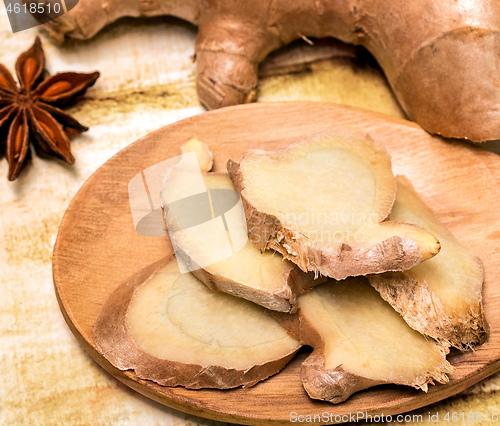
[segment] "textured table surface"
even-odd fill
[[[58,160],[41,159],[35,156],[33,162],[16,182],[7,182],[7,160],[0,160],[0,360],[2,367],[2,385],[0,389],[0,425],[188,425],[217,423],[181,413],[153,402],[130,390],[102,370],[80,347],[63,320],[54,293],[51,272],[51,254],[59,223],[69,202],[87,178],[108,159],[133,141],[157,128],[204,111],[197,100],[192,59],[197,28],[169,17],[145,20],[125,19],[106,28],[90,41],[69,43],[61,47],[54,44],[37,28],[12,35],[3,2],[0,7],[0,62],[12,71],[18,54],[29,47],[37,34],[41,33],[46,56],[46,67],[50,73],[67,70],[88,71],[98,69],[103,75],[87,93],[86,98],[69,112],[91,129],[71,142],[76,164],[71,167]],[[293,47],[272,56],[261,68],[259,101],[296,100],[312,100],[342,103],[371,109],[395,116],[404,117],[380,70],[368,56],[355,50],[322,43],[313,47],[298,41]],[[405,424],[431,424],[438,414],[440,424],[472,424],[470,413],[483,412],[481,424],[486,424],[486,414],[500,413],[500,375],[495,375],[454,398],[409,414]],[[500,152],[496,142],[487,144],[488,149]],[[444,419],[449,412],[449,423]]]

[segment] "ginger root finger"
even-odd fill
[[[224,52],[199,51],[196,55],[196,62],[197,78],[196,85],[197,91],[200,101],[206,108],[210,110],[228,106],[253,102],[257,99],[258,69],[258,64],[252,62],[244,57]]]
[[[196,24],[198,23],[199,9],[199,1],[195,0],[169,1],[157,1],[145,3],[135,0],[120,0],[117,4],[109,3],[104,3],[100,0],[79,0],[78,4],[69,12],[56,19],[47,22],[43,26],[48,32],[50,37],[61,42],[67,37],[78,39],[90,39],[106,26],[123,17],[150,17],[166,15],[172,15]]]

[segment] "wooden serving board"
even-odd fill
[[[62,312],[70,328],[86,351],[106,370],[131,388],[163,404],[188,413],[222,421],[246,424],[289,424],[291,414],[319,416],[326,412],[334,417],[357,412],[396,414],[421,407],[453,395],[500,369],[500,157],[476,146],[431,136],[415,124],[364,110],[332,104],[304,102],[283,103],[263,103],[227,108],[202,114],[173,124],[150,134],[127,147],[107,162],[89,178],[71,202],[61,223],[53,255],[53,274],[56,292]],[[144,267],[173,253],[167,237],[150,237],[141,235],[135,231],[128,200],[128,183],[137,174],[156,163],[180,154],[180,146],[192,137],[198,137],[214,151],[214,171],[224,171],[228,158],[239,161],[246,148],[274,149],[283,148],[306,135],[329,130],[340,130],[370,135],[384,144],[392,156],[394,173],[407,175],[426,202],[457,237],[481,257],[485,269],[484,310],[491,331],[488,341],[473,353],[455,354],[448,359],[457,368],[448,384],[431,386],[428,393],[400,386],[380,386],[356,394],[343,404],[335,405],[308,399],[299,379],[300,364],[305,354],[300,355],[279,374],[251,388],[222,391],[162,387],[151,382],[138,379],[132,371],[122,372],[116,369],[97,351],[92,338],[92,330],[100,308],[112,291],[122,282]]]

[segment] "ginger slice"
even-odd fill
[[[259,249],[274,249],[296,264],[304,271],[311,271],[337,279],[380,272],[406,270],[432,257],[439,252],[439,243],[433,235],[418,226],[393,222],[383,222],[389,215],[396,196],[396,182],[392,173],[390,157],[385,149],[372,141],[351,135],[333,134],[321,134],[303,140],[282,151],[271,152],[259,150],[250,150],[240,164],[228,161],[228,170],[235,187],[242,197],[251,240]]]
[[[222,293],[212,292],[190,273],[181,274],[175,258],[167,262],[160,261],[143,270],[133,278],[120,286],[109,298],[100,311],[93,333],[95,343],[100,351],[111,364],[121,370],[133,370],[138,377],[166,386],[183,386],[190,389],[207,388],[227,389],[242,386],[248,387],[280,371],[292,358],[301,345],[263,308],[250,302]]]
[[[202,174],[208,172],[212,169],[213,165],[213,154],[205,143],[196,138],[192,138],[185,143],[181,148],[181,153],[186,154],[190,152],[195,152]]]
[[[316,285],[325,281],[324,277],[315,277],[313,273],[304,273],[298,267],[275,252],[267,251],[261,253],[249,240],[238,251],[232,250],[227,258],[223,250],[230,242],[228,238],[232,232],[210,232],[207,238],[199,238],[204,229],[197,227],[187,227],[192,223],[202,221],[185,221],[183,216],[195,212],[201,215],[203,208],[212,210],[207,221],[217,214],[225,214],[239,202],[239,196],[227,174],[205,174],[203,178],[209,197],[199,197],[187,208],[168,214],[169,210],[165,201],[164,219],[177,255],[186,262],[186,268],[211,289],[215,291],[222,291],[251,301],[272,310],[283,312],[294,312],[296,308],[296,297]],[[232,222],[226,219],[232,226],[233,231],[236,226],[234,222],[240,220],[238,226],[243,229],[246,238],[246,224],[242,209],[240,215],[235,215]],[[219,258],[224,260],[211,264],[211,258]],[[217,209],[217,204],[227,207]],[[175,232],[181,228],[183,232]],[[205,240],[208,244],[201,244]]]
[[[338,282],[333,280],[316,287],[310,292],[299,297],[299,312],[293,315],[273,313],[289,331],[304,343],[313,346],[313,352],[302,364],[301,377],[304,387],[311,398],[337,403],[344,401],[355,392],[380,384],[391,383],[411,386],[427,391],[428,384],[432,384],[434,380],[440,383],[445,383],[449,380],[446,373],[453,371],[453,367],[447,362],[445,349],[409,327],[402,318],[369,284],[365,278],[357,277]]]
[[[454,237],[439,221],[419,197],[406,177],[397,176],[397,196],[391,215],[393,220],[415,223],[424,227],[435,235],[441,243],[441,251],[437,256],[405,272],[392,272],[368,277],[371,284],[404,318],[412,328],[435,339],[448,346],[453,346],[461,350],[469,350],[482,343],[486,336],[485,325],[482,309],[482,285],[484,280],[482,264],[479,258],[457,241]]]

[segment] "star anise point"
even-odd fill
[[[75,161],[70,149],[70,138],[87,130],[83,125],[60,109],[75,102],[99,77],[99,72],[86,73],[68,72],[57,73],[43,80],[45,58],[40,39],[37,37],[32,47],[20,55],[16,63],[16,72],[19,82],[19,86],[6,67],[0,64],[0,158],[5,151],[9,165],[8,180],[15,180],[31,159],[30,142],[34,145],[36,152],[43,155],[56,156],[73,165]]]

